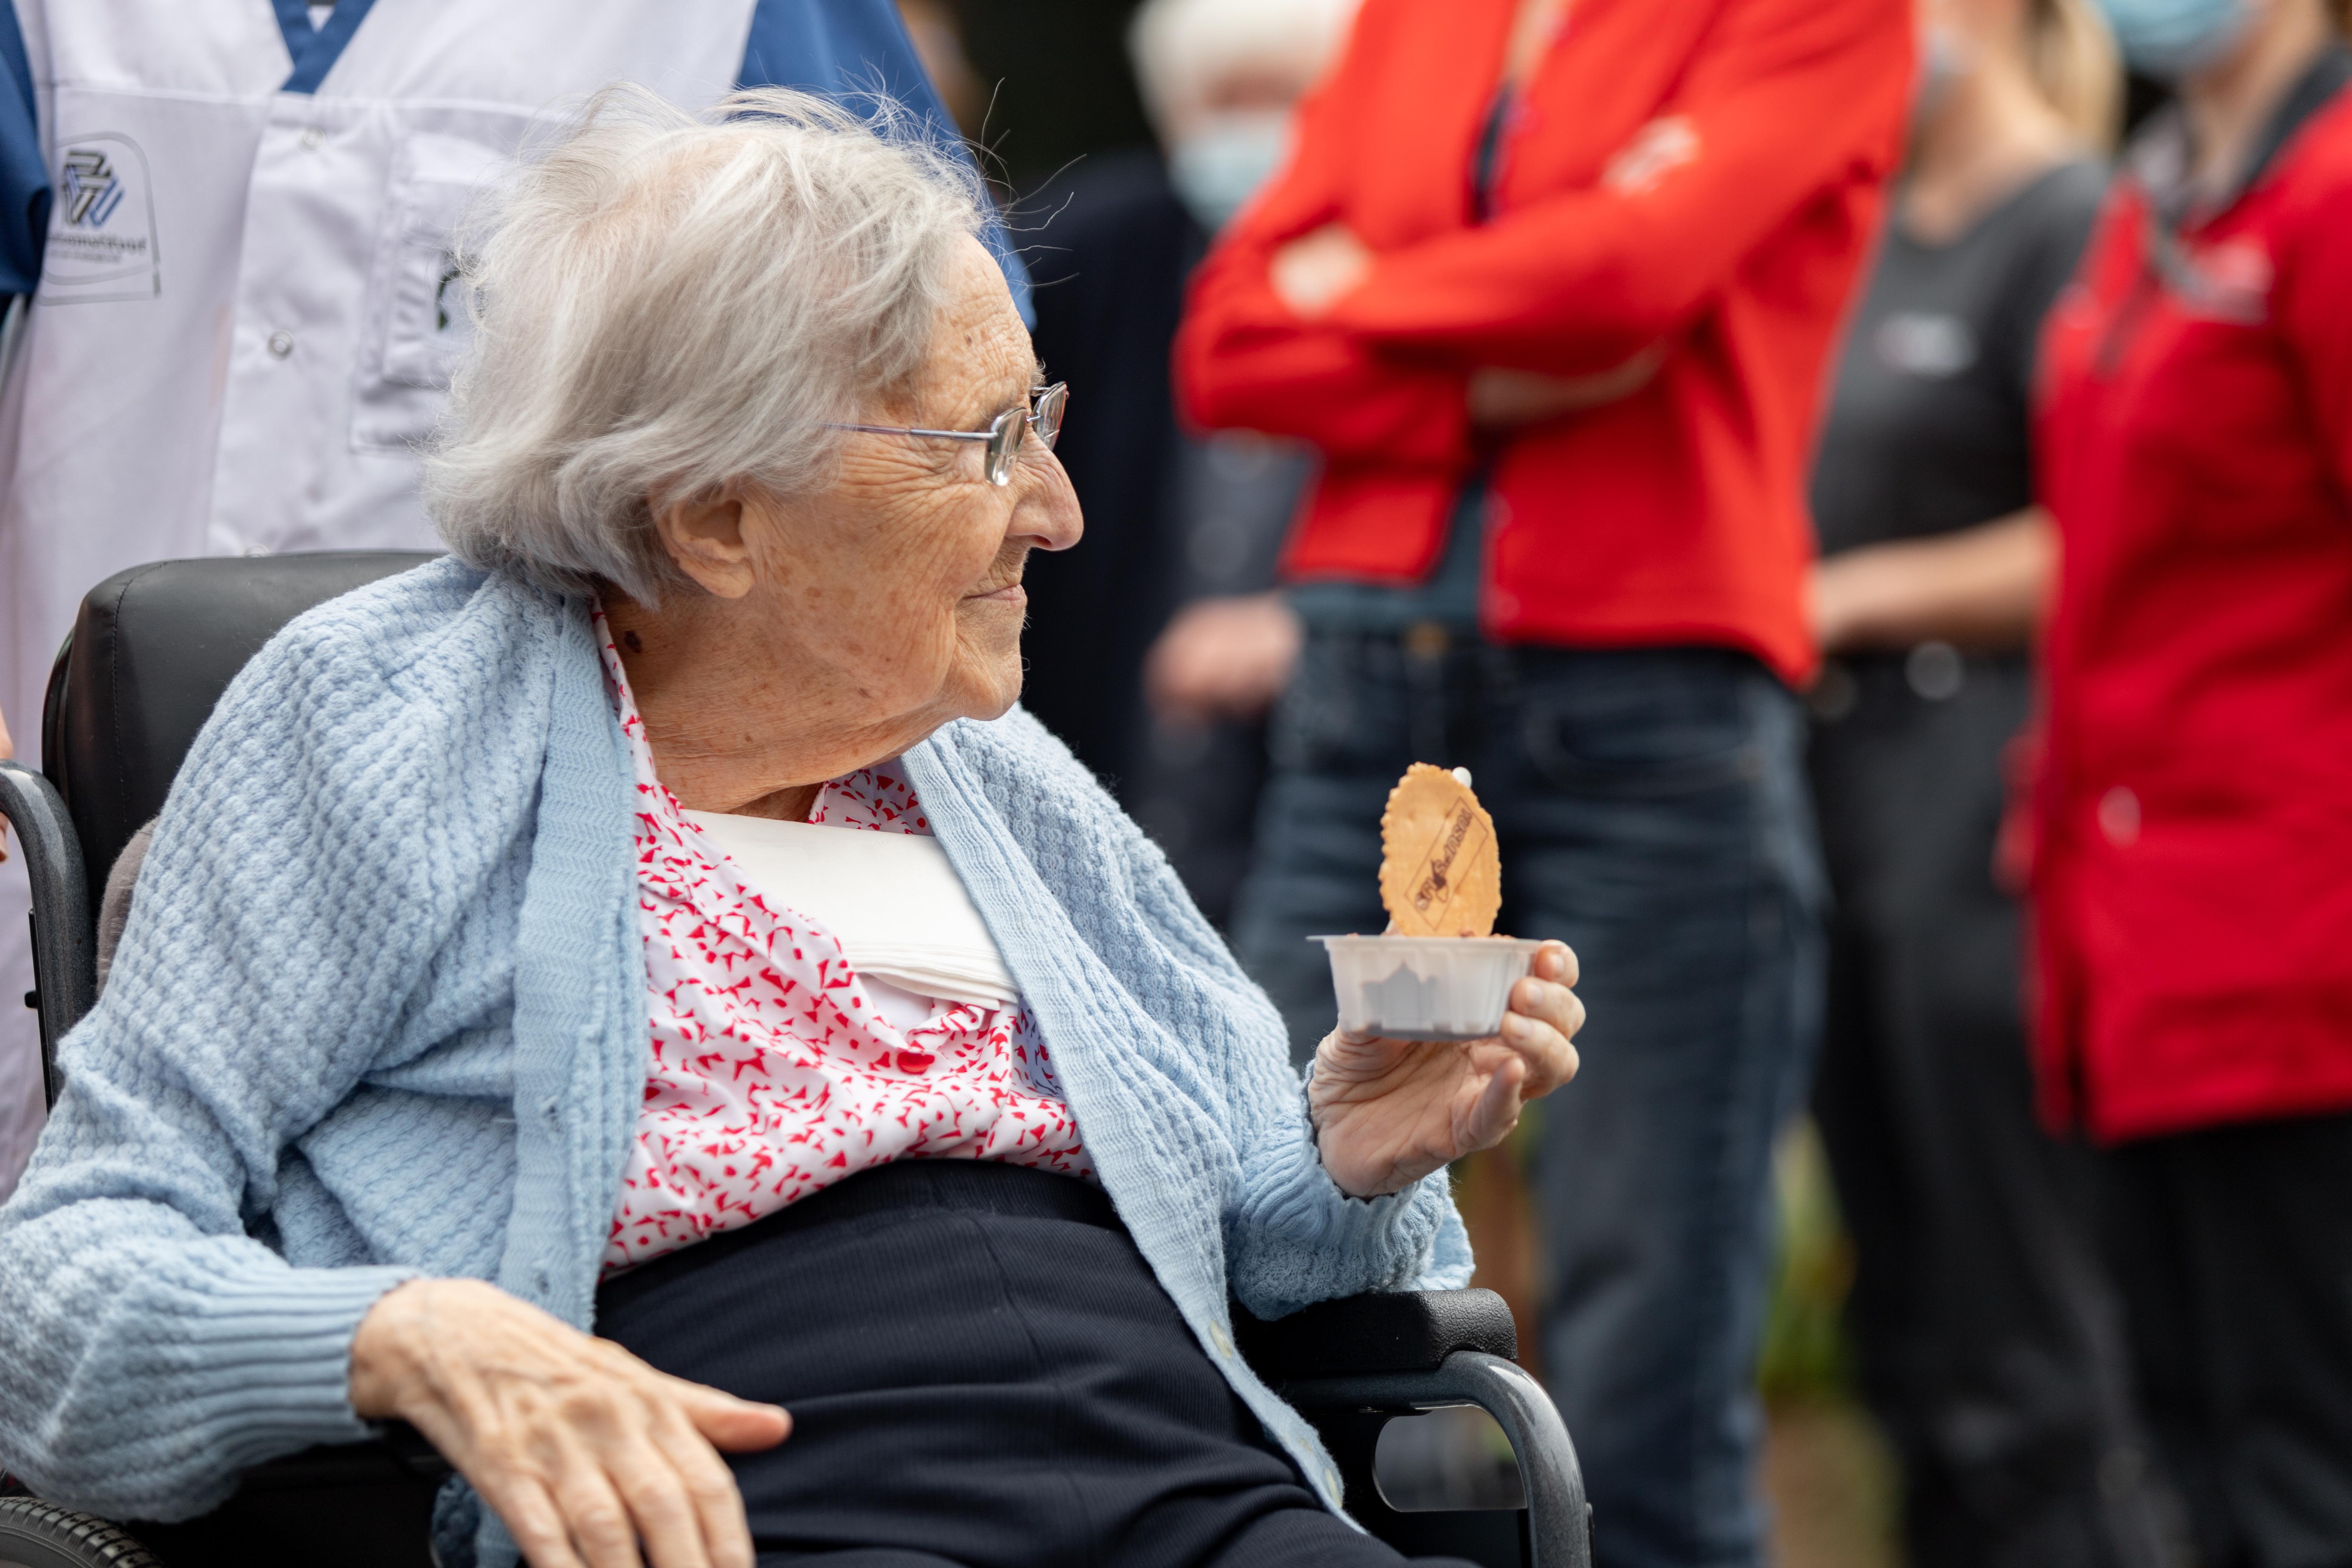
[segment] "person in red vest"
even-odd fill
[[[2106,1222],[2148,1421],[2209,1564],[2352,1563],[2352,63],[2322,0],[2102,0],[2130,62],[2177,79],[2179,100],[2137,137],[2084,263],[2046,328],[2041,417],[2042,492],[2060,528],[2062,569],[2047,647],[2046,741],[2034,809],[2041,1092],[2047,1115],[2105,1145],[2114,1202]]]
[[[1816,665],[1803,592],[1813,547],[1803,493],[1832,340],[1877,226],[1906,125],[1915,20],[1906,0],[1368,0],[1339,64],[1303,107],[1289,164],[1230,226],[1196,276],[1176,352],[1181,403],[1196,423],[1305,438],[1323,461],[1283,562],[1306,641],[1272,727],[1274,769],[1234,938],[1307,1048],[1328,1023],[1331,983],[1309,933],[1379,931],[1380,818],[1387,791],[1412,761],[1470,767],[1505,854],[1505,930],[1569,939],[1582,955],[1592,1018],[1583,1079],[1546,1113],[1537,1174],[1549,1270],[1543,1357],[1585,1464],[1602,1562],[1612,1566],[1755,1563],[1753,1369],[1769,1242],[1769,1149],[1801,1093],[1820,1021],[1822,884],[1802,769],[1803,721],[1794,692]]]

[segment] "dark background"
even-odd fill
[[[1123,36],[1136,0],[956,0],[948,7],[961,22],[966,54],[983,90],[994,93],[984,120],[983,140],[992,156],[991,174],[1017,191],[1029,191],[1065,164],[1093,152],[1150,145],[1151,137],[1129,68]]]

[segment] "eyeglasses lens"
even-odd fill
[[[1043,391],[1039,397],[1032,419],[1041,442],[1049,451],[1054,448],[1062,425],[1067,393],[1066,384],[1057,384]]]
[[[1009,484],[1013,465],[1017,458],[1026,425],[1025,411],[1015,408],[1000,415],[992,426],[986,449],[986,476],[991,484],[1001,487]]]
[[[992,485],[1003,486],[1010,483],[1013,465],[1018,459],[1024,436],[1033,426],[1042,446],[1050,452],[1057,440],[1066,400],[1066,384],[1058,384],[1039,393],[1034,406],[1011,409],[999,416],[992,426],[986,450],[986,475]]]

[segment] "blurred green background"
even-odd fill
[[[1809,1119],[1784,1135],[1774,1163],[1778,1234],[1759,1377],[1769,1420],[1761,1483],[1774,1512],[1775,1561],[1786,1568],[1894,1568],[1899,1562],[1899,1478],[1882,1436],[1860,1402],[1842,1314],[1853,1275],[1853,1245],[1842,1227],[1823,1149]]]

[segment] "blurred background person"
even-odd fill
[[[911,125],[950,130],[890,0],[718,0],[681,10],[646,0],[582,8],[558,0],[469,0],[373,8],[370,0],[187,7],[166,0],[6,0],[0,18],[0,295],[9,296],[0,362],[0,690],[35,763],[44,683],[82,595],[110,574],[147,560],[363,547],[435,547],[415,482],[417,447],[432,430],[471,321],[449,258],[450,232],[478,190],[499,174],[551,105],[628,77],[682,102],[705,103],[732,86],[790,86],[856,100],[883,96],[908,107]],[[13,1003],[32,986],[23,876],[12,864],[0,879],[0,1195],[11,1187],[41,1121],[34,1015]],[[1017,259],[1002,252],[1017,298],[1027,290]]]
[[[1104,777],[1166,851],[1212,921],[1225,926],[1247,858],[1264,763],[1262,715],[1286,679],[1299,640],[1296,620],[1275,590],[1275,561],[1309,466],[1305,448],[1245,431],[1188,433],[1175,417],[1169,362],[1186,282],[1217,233],[1283,162],[1295,103],[1328,62],[1354,10],[1354,0],[1147,0],[1129,26],[1130,56],[1160,145],[1092,156],[1031,195],[1022,207],[1034,216],[1026,253],[1038,282],[1036,344],[1049,368],[1089,391],[1056,448],[1095,526],[1081,549],[1032,563],[1029,707]]]
[[[2035,798],[2040,1086],[2049,1113],[2103,1144],[2113,1206],[2104,1219],[2147,1416],[2208,1565],[2352,1563],[2352,67],[2323,0],[2102,0],[2128,64],[2176,82],[2179,100],[2136,136],[2080,273],[2050,318],[2038,435],[2042,492],[2062,539],[2058,596],[2046,643],[2047,744]]]
[[[948,0],[897,0],[898,12],[924,72],[958,129],[971,141],[983,141],[990,95],[969,58],[957,12]]]
[[[1387,792],[1412,761],[1469,766],[1502,838],[1508,931],[1568,937],[1586,958],[1592,1021],[1579,1093],[1548,1110],[1538,1165],[1549,1273],[1543,1353],[1595,1500],[1600,1559],[1612,1566],[1756,1562],[1754,1376],[1773,1135],[1802,1097],[1818,1027],[1822,894],[1794,692],[1816,663],[1804,593],[1812,547],[1802,488],[1832,340],[1878,222],[1908,102],[1914,21],[1906,0],[1368,0],[1337,68],[1304,104],[1291,161],[1227,230],[1198,273],[1176,352],[1182,403],[1202,426],[1285,434],[1317,447],[1324,465],[1282,561],[1306,644],[1273,722],[1274,769],[1234,928],[1238,951],[1312,1047],[1331,981],[1309,932],[1381,930],[1379,824]]]
[[[2053,563],[2049,521],[2032,502],[2031,399],[2042,320],[2075,267],[2100,207],[2122,82],[2113,45],[2090,0],[1929,0],[1911,148],[1873,279],[1851,324],[1815,468],[1811,504],[1823,559],[1812,576],[1815,627],[1830,660],[1814,689],[1811,766],[1833,895],[1826,1038],[1813,1102],[1856,1255],[1848,1316],[1864,1387],[1901,1458],[1906,1553],[1912,1568],[2155,1564],[2156,1534],[2139,1486],[2121,1345],[2089,1222],[2084,1157],[2036,1125],[2022,1014],[2019,907],[1994,878],[2004,750],[2027,721],[2032,697],[2027,648]]]

